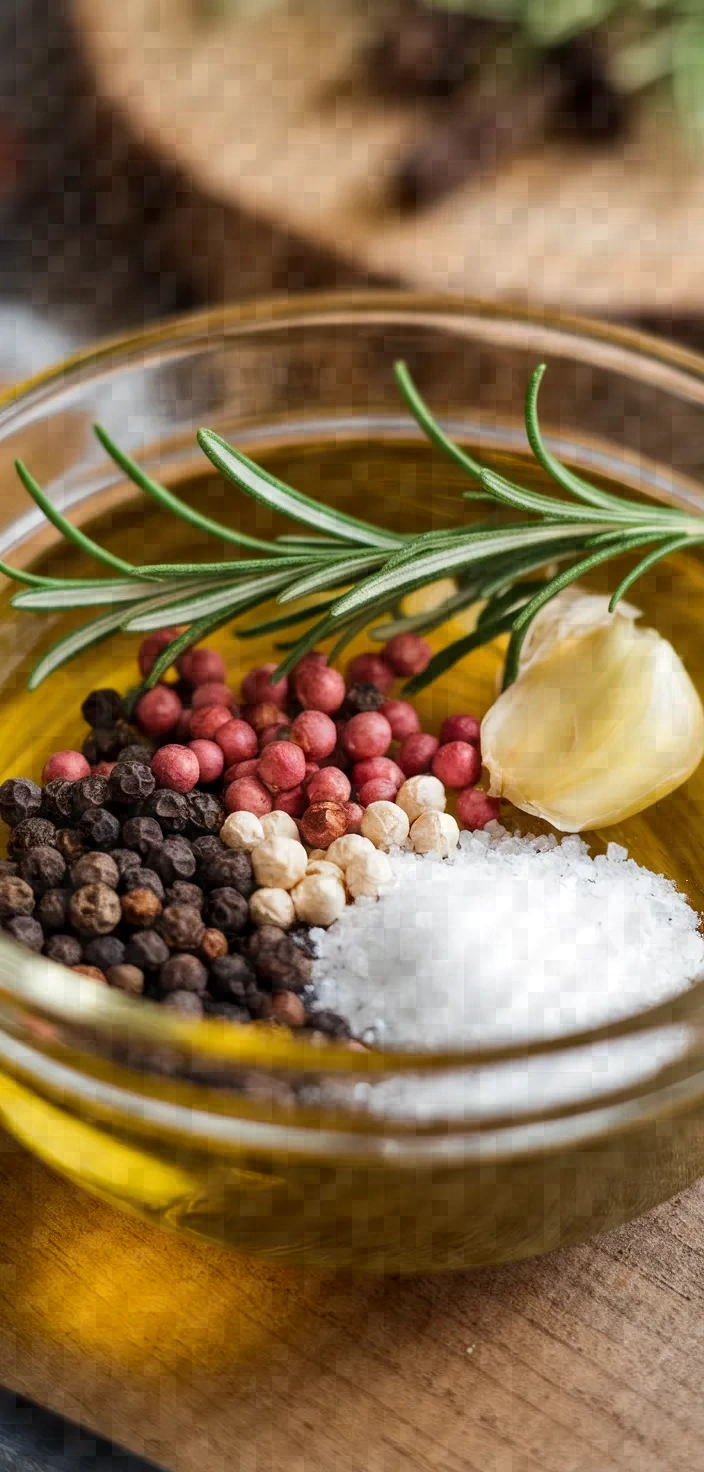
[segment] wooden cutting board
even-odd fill
[[[697,1472],[704,1461],[704,1183],[614,1235],[542,1260],[447,1278],[368,1280],[309,1274],[251,1261],[150,1227],[79,1192],[0,1134],[0,1381],[177,1472],[637,1472]]]
[[[384,184],[404,142],[415,134],[414,107],[367,97],[359,81],[358,57],[369,28],[369,7],[360,0],[297,0],[254,19],[207,19],[207,5],[177,0],[72,0],[76,31],[103,120],[96,139],[107,170],[112,157],[158,161],[171,179],[164,225],[168,251],[211,297],[372,277],[428,288],[558,305],[592,313],[695,312],[703,310],[704,156],[689,157],[665,114],[652,117],[628,146],[601,151],[556,144],[544,147],[477,185],[468,185],[417,218],[404,219],[385,203]],[[114,169],[113,189],[121,189],[125,162]]]

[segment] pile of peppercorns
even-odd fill
[[[318,651],[303,657],[291,678],[272,683],[273,663],[250,670],[242,682],[240,707],[227,683],[224,662],[215,650],[197,647],[180,658],[176,683],[161,682],[138,699],[131,718],[144,739],[138,740],[115,690],[93,690],[81,708],[90,729],[81,749],[55,752],[45,764],[42,787],[27,778],[9,778],[0,787],[0,816],[11,827],[7,859],[0,862],[0,921],[6,933],[31,950],[133,996],[144,995],[188,1016],[212,1016],[239,1022],[267,1021],[355,1043],[345,1019],[315,1007],[311,927],[331,925],[351,900],[381,895],[393,879],[386,851],[409,843],[417,853],[447,856],[457,843],[458,824],[446,811],[446,785],[458,789],[457,814],[463,826],[477,829],[498,816],[498,803],[475,786],[480,774],[479,721],[461,713],[445,721],[439,739],[421,731],[418,714],[408,701],[387,698],[394,679],[423,670],[433,651],[418,635],[392,638],[381,655],[367,652],[350,661],[346,681]],[[163,630],[145,638],[138,654],[143,677],[177,631]]]

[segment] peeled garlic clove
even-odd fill
[[[490,795],[504,797],[523,811],[541,817],[562,831],[580,831],[619,822],[667,795],[688,778],[704,756],[704,710],[690,678],[673,647],[654,630],[636,626],[637,610],[625,605],[609,615],[607,598],[570,589],[553,600],[538,616],[525,643],[517,680],[500,696],[483,720],[481,735],[483,760],[490,774]]]

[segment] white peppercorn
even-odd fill
[[[296,917],[293,902],[288,891],[282,888],[264,887],[254,892],[249,901],[250,918],[256,926],[275,925],[286,931],[294,922]]]
[[[341,880],[326,874],[308,874],[292,890],[291,895],[298,920],[313,925],[326,927],[333,923],[344,910],[346,902],[345,889]]]
[[[354,857],[365,853],[374,852],[374,847],[370,840],[360,834],[346,834],[333,842],[325,853],[325,857],[331,862],[336,864],[345,871]]]
[[[302,879],[305,874],[308,858],[305,847],[299,841],[284,837],[276,837],[265,841],[252,851],[252,864],[258,886],[281,888],[289,890]]]
[[[406,813],[411,824],[425,811],[444,811],[446,804],[445,788],[439,779],[429,774],[422,774],[407,779],[397,793],[396,802]]]
[[[370,840],[377,849],[387,850],[396,845],[402,845],[408,837],[410,824],[406,811],[396,803],[388,800],[381,800],[369,804],[365,811],[361,826],[362,835]]]
[[[260,843],[264,841],[265,833],[262,824],[256,815],[247,811],[237,811],[230,814],[221,828],[219,836],[222,842],[230,848],[239,851],[244,850],[250,852]]]
[[[389,860],[384,853],[375,849],[370,844],[370,851],[356,854],[347,866],[346,875],[347,886],[354,899],[364,896],[375,898],[393,882],[393,871]]]
[[[306,871],[306,877],[313,875],[319,875],[333,878],[344,884],[344,872],[339,865],[333,863],[325,859],[309,860]]]
[[[299,834],[296,822],[289,814],[281,810],[274,810],[260,817],[260,823],[266,840],[277,837],[287,837],[299,842]]]
[[[414,822],[410,831],[410,838],[415,852],[419,854],[435,853],[445,858],[456,849],[459,839],[459,828],[457,822],[450,814],[433,810],[424,812]]]

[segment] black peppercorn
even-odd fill
[[[231,1002],[245,1007],[248,990],[256,987],[255,975],[251,966],[245,958],[238,954],[231,954],[217,959],[211,963],[209,975],[209,990],[217,1001]]]
[[[7,825],[13,828],[23,820],[37,816],[40,811],[42,800],[42,789],[29,778],[9,778],[0,785],[0,816]]]
[[[223,804],[214,794],[197,791],[193,791],[186,797],[189,821],[189,831],[195,835],[201,835],[206,834],[217,835],[222,827],[227,815]]]
[[[105,808],[92,808],[84,813],[80,821],[79,830],[82,836],[91,849],[107,851],[115,847],[119,841],[120,835],[120,824],[117,818]]]
[[[218,1019],[242,1024],[250,1022],[250,1014],[244,1006],[238,1006],[234,1003],[225,1001],[217,1001],[206,995],[203,999],[203,1009],[206,1016]]]
[[[146,888],[134,888],[123,895],[121,902],[122,915],[125,923],[136,928],[150,928],[162,913],[162,903],[152,889]]]
[[[247,925],[249,914],[247,902],[239,891],[231,887],[222,887],[211,891],[208,899],[207,914],[209,924],[229,936],[241,934]]]
[[[164,939],[153,930],[143,930],[130,937],[126,947],[125,959],[128,964],[134,965],[146,972],[152,972],[159,969],[164,962],[169,959],[169,951]]]
[[[278,927],[266,925],[250,936],[246,943],[246,954],[254,967],[260,981],[275,990],[285,990],[300,991],[311,982],[312,974],[312,960]]]
[[[122,884],[123,890],[128,893],[136,889],[150,889],[163,904],[165,900],[165,892],[163,883],[156,872],[146,867],[135,867],[129,869],[125,875]]]
[[[186,905],[169,905],[163,912],[156,924],[156,928],[169,947],[183,951],[196,950],[202,938],[205,928],[202,917],[197,909]]]
[[[160,847],[155,847],[149,851],[149,863],[167,886],[179,880],[190,880],[195,873],[196,861],[189,843],[181,836],[165,838]]]
[[[42,846],[57,847],[57,831],[55,825],[48,820],[37,816],[21,820],[12,831],[8,847],[8,852],[11,858],[19,857],[33,848]]]
[[[372,711],[378,711],[383,704],[386,697],[376,686],[370,683],[357,682],[349,686],[345,699],[339,713],[340,718],[349,719],[357,714]]]
[[[18,864],[14,861],[5,859],[6,860],[0,860],[0,878],[16,876],[19,872]]]
[[[72,924],[81,934],[98,935],[106,934],[114,930],[121,920],[121,909],[120,902],[114,890],[101,883],[85,885],[72,894],[69,904],[69,912]]]
[[[237,889],[246,900],[250,897],[256,887],[254,881],[252,863],[249,853],[226,849],[209,862],[203,874],[202,883],[205,890],[226,887]]]
[[[51,960],[67,966],[73,966],[82,962],[82,946],[76,937],[66,934],[53,934],[45,943],[44,952]]]
[[[322,1034],[326,1037],[337,1039],[344,1039],[352,1037],[352,1030],[346,1019],[332,1011],[322,1009],[308,1013],[306,1020],[306,1028]]]
[[[113,857],[109,854],[98,851],[85,854],[72,866],[70,874],[72,886],[78,888],[86,884],[99,883],[105,884],[112,888],[117,888],[119,881],[119,871]]]
[[[155,779],[150,767],[141,762],[133,761],[117,762],[108,780],[110,801],[123,805],[140,803],[154,791]]]
[[[144,974],[140,968],[127,964],[116,964],[107,969],[106,974],[109,985],[130,995],[142,995],[144,988]]]
[[[121,965],[125,961],[126,949],[125,944],[116,936],[112,934],[99,936],[86,941],[83,946],[83,955],[86,963],[93,965],[107,973],[110,968]]]
[[[159,847],[163,842],[163,833],[159,824],[153,818],[138,816],[127,820],[123,826],[122,835],[122,841],[126,848],[134,851],[143,857],[153,849]]]
[[[160,969],[160,984],[163,992],[185,991],[199,993],[203,993],[206,988],[208,977],[207,969],[196,956],[189,954],[175,954]]]
[[[82,753],[92,766],[102,761],[114,761],[130,740],[130,731],[125,722],[118,722],[115,726],[100,727],[92,731],[87,735],[82,744]]]
[[[64,824],[70,817],[72,810],[72,803],[73,783],[63,778],[56,778],[49,782],[43,789],[41,815],[57,824]]]
[[[56,846],[69,867],[74,864],[86,851],[86,845],[78,829],[64,828],[57,831]]]
[[[37,894],[59,887],[64,879],[66,872],[66,863],[56,848],[40,846],[24,854],[20,861],[20,875],[30,885]]]
[[[41,896],[35,911],[35,916],[46,931],[62,930],[67,925],[70,891],[62,889],[50,889]]]
[[[193,991],[177,990],[166,995],[162,1004],[167,1009],[185,1017],[194,1018],[200,1018],[203,1014],[203,1006],[200,996]]]
[[[142,744],[132,743],[122,749],[117,759],[120,764],[124,762],[139,762],[149,767],[152,754],[151,750]]]
[[[121,882],[123,881],[128,873],[132,870],[141,866],[141,859],[139,854],[133,850],[126,848],[120,848],[111,850],[110,856],[117,866]]]
[[[87,724],[92,727],[111,727],[124,718],[125,713],[123,700],[118,692],[110,688],[93,690],[86,698],[81,707],[81,712]]]
[[[72,814],[76,822],[88,811],[102,808],[108,799],[109,788],[107,779],[99,775],[91,775],[72,783]]]
[[[7,921],[4,929],[16,941],[36,953],[41,952],[44,944],[44,933],[40,924],[32,915],[18,915]]]
[[[189,823],[189,810],[187,800],[183,794],[160,788],[145,799],[140,810],[143,815],[156,819],[160,824],[165,834],[176,835],[185,833]]]
[[[228,851],[226,846],[216,835],[207,835],[194,838],[192,842],[192,850],[196,859],[197,872],[199,883],[212,860]]]
[[[186,905],[194,908],[202,912],[205,897],[202,889],[197,884],[186,881],[177,881],[167,889],[165,897],[168,905]]]
[[[0,920],[5,920],[18,915],[27,915],[33,913],[35,906],[35,900],[33,892],[29,884],[23,878],[8,876],[0,879]]]

